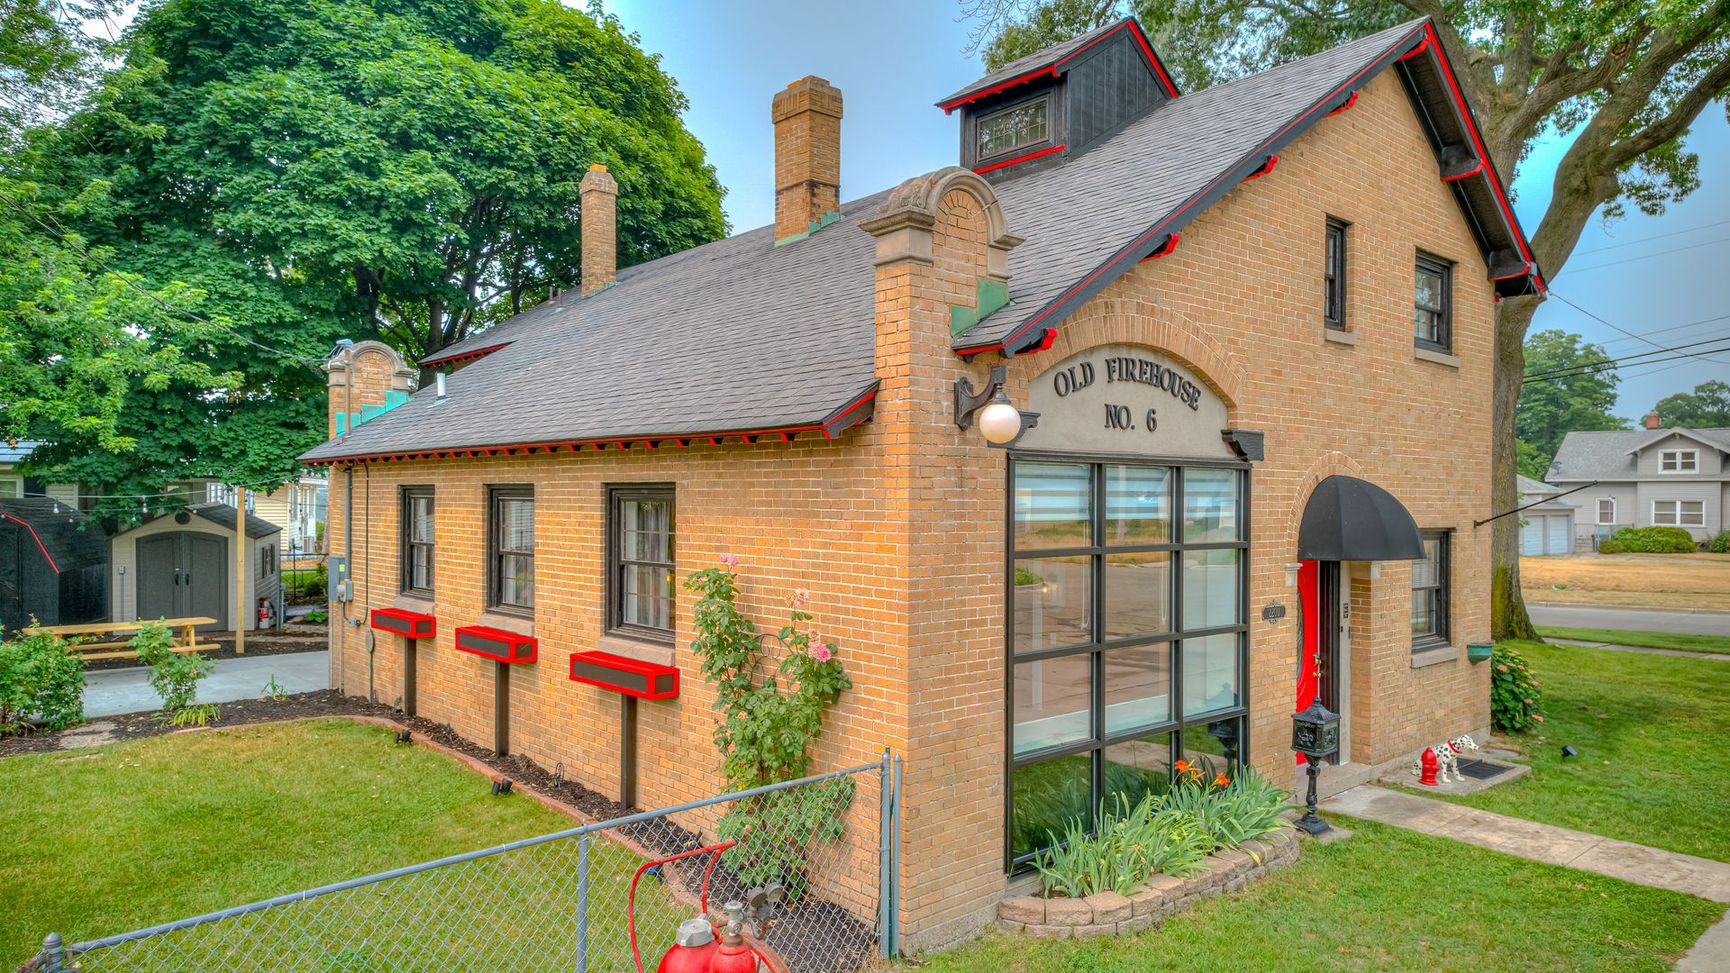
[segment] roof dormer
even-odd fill
[[[937,103],[947,114],[960,110],[960,164],[993,179],[1056,163],[1080,153],[1179,93],[1134,18],[1127,18],[1010,63]]]

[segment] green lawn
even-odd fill
[[[1423,790],[1429,796],[1506,814],[1723,861],[1730,861],[1730,816],[1724,805],[1730,762],[1730,666],[1716,660],[1628,653],[1595,648],[1516,642],[1542,683],[1547,721],[1540,730],[1508,738],[1534,768],[1530,777],[1458,799]],[[1578,758],[1562,758],[1565,744],[1578,749]]]
[[[927,959],[919,973],[1282,973],[1295,970],[1433,973],[1563,973],[1666,973],[1706,928],[1722,917],[1724,906],[1694,897],[1636,886],[1596,875],[1531,862],[1437,838],[1366,822],[1346,821],[1355,837],[1326,847],[1305,844],[1301,863],[1229,896],[1209,899],[1159,928],[1126,938],[1058,941],[994,934],[975,944]]]
[[[1607,643],[1617,645],[1665,649],[1712,654],[1730,653],[1730,637],[1720,636],[1606,629],[1540,626],[1536,629],[1542,637]]]
[[[515,839],[570,828],[575,822],[522,795],[492,798],[487,779],[435,751],[392,743],[389,731],[344,720],[321,720],[166,736],[90,749],[0,759],[0,783],[10,821],[0,848],[0,969],[11,969],[36,952],[46,932],[60,932],[68,942],[104,936]],[[460,969],[492,966],[501,943],[521,945],[550,932],[566,943],[574,895],[575,841],[566,840],[158,939],[145,946],[92,954],[85,969]],[[638,860],[615,844],[597,841],[595,861],[596,963],[621,968],[623,886]],[[642,934],[663,943],[686,910],[649,887],[638,903],[649,915]],[[262,964],[234,966],[198,951],[213,944],[241,945],[265,942]],[[380,935],[356,952],[352,932],[400,920],[408,931]]]

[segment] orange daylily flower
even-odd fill
[[[1216,786],[1223,788],[1229,785],[1230,782],[1228,777],[1224,773],[1216,774],[1214,781]]]
[[[1190,762],[1180,759],[1173,764],[1173,769],[1179,773],[1188,773],[1191,769]]]

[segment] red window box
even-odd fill
[[[601,651],[591,651],[572,654],[570,661],[570,679],[629,696],[647,700],[661,700],[679,697],[679,671],[678,667],[659,665]]]
[[[433,638],[436,634],[436,618],[432,615],[393,608],[372,609],[370,616],[370,627],[376,630],[390,632],[411,639]]]
[[[537,660],[537,640],[532,637],[483,626],[465,626],[455,630],[455,647],[459,650],[509,664],[532,663]]]

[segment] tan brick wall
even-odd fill
[[[616,181],[602,164],[594,164],[579,183],[581,247],[581,293],[587,295],[615,282],[617,275],[616,199],[619,191]]]
[[[538,664],[514,670],[512,748],[609,794],[618,793],[617,697],[567,680],[568,653],[595,647],[601,633],[605,485],[635,481],[676,485],[679,578],[738,553],[745,606],[765,628],[780,625],[791,588],[811,588],[816,630],[836,645],[856,685],[835,710],[817,753],[821,769],[872,760],[887,746],[906,754],[902,921],[909,946],[937,946],[980,928],[1003,887],[1005,454],[952,425],[951,387],[958,376],[982,383],[990,361],[963,362],[948,351],[949,305],[971,305],[986,269],[987,220],[975,195],[951,189],[934,214],[931,263],[901,258],[876,270],[879,395],[875,419],[832,443],[821,440],[378,465],[355,474],[357,618],[365,605],[416,604],[398,594],[398,493],[405,484],[437,485],[439,635],[420,655],[420,712],[484,744],[492,739],[492,663],[451,650],[452,629],[479,622],[526,630],[482,612],[486,485],[528,483],[536,488]],[[1025,403],[1029,378],[1071,353],[1102,342],[1140,342],[1183,360],[1227,402],[1233,425],[1267,433],[1267,458],[1253,469],[1251,744],[1257,764],[1289,780],[1289,720],[1296,669],[1295,609],[1280,623],[1259,620],[1264,604],[1297,602],[1285,569],[1295,558],[1297,517],[1315,484],[1335,472],[1364,477],[1396,494],[1424,526],[1454,529],[1454,642],[1487,636],[1488,531],[1470,526],[1488,510],[1491,291],[1479,256],[1394,77],[1370,83],[1353,110],[1323,122],[1283,153],[1276,172],[1235,191],[1188,226],[1174,255],[1138,267],[1066,322],[1054,349],[1008,362],[1012,398]],[[1462,659],[1413,670],[1409,648],[1409,564],[1351,571],[1353,760],[1379,763],[1488,722],[1487,671]],[[687,599],[680,603],[676,660],[685,672],[681,699],[641,705],[639,802],[647,807],[706,796],[721,788],[711,739],[712,699],[691,658]],[[1411,339],[1412,264],[1416,247],[1456,260],[1453,366],[1416,358]],[[1323,224],[1329,214],[1352,222],[1349,319],[1355,345],[1324,341],[1320,303]],[[384,636],[368,664],[365,628],[346,625],[335,667],[346,692],[397,701],[401,648]],[[341,474],[332,482],[331,549],[344,551]]]
[[[840,132],[843,104],[841,92],[822,78],[807,76],[776,93],[771,104],[775,146],[776,239],[784,239],[807,231],[811,222],[839,209],[840,163]]]

